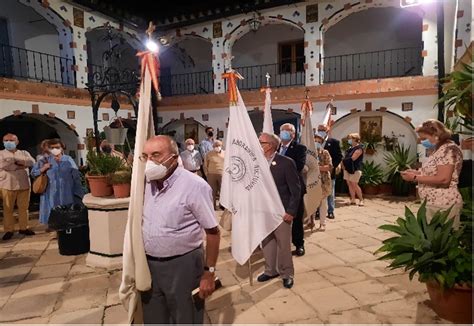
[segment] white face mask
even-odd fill
[[[58,148],[52,148],[50,151],[51,154],[55,156],[57,156],[61,154],[62,152],[62,150]]]
[[[194,145],[187,145],[186,149],[187,147],[187,150],[192,151],[194,150]]]
[[[219,152],[221,151],[221,147],[219,145],[218,147],[214,147],[214,151]]]
[[[158,180],[163,179],[166,175],[168,171],[168,168],[162,164],[166,162],[170,159],[174,157],[172,156],[170,157],[160,164],[154,163],[153,161],[149,160],[147,162],[145,168],[145,175],[148,181]]]

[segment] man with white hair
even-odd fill
[[[28,168],[33,166],[35,161],[27,151],[16,149],[19,142],[18,137],[11,132],[3,136],[3,144],[5,149],[0,151],[0,189],[3,200],[4,224],[4,229],[5,233],[2,239],[5,241],[11,239],[14,234],[15,219],[13,215],[14,208],[16,203],[18,209],[19,233],[28,236],[36,234],[32,230],[28,229],[28,210],[30,198],[30,181]]]
[[[204,315],[204,299],[213,293],[215,287],[214,278],[215,268],[219,251],[220,233],[214,214],[212,202],[212,190],[205,180],[179,166],[177,161],[179,156],[176,142],[168,136],[160,135],[150,139],[145,143],[140,160],[146,163],[145,172],[146,180],[142,226],[143,242],[152,280],[152,290],[142,293],[144,324],[202,324]],[[199,298],[193,298],[192,293],[195,288],[199,288]],[[206,237],[206,251],[203,247],[205,231]]]
[[[282,218],[282,223],[269,235],[262,241],[262,245],[265,262],[265,271],[256,279],[260,282],[264,282],[280,275],[283,280],[283,287],[288,288],[293,287],[294,268],[291,251],[291,226],[298,211],[301,194],[300,182],[293,182],[298,180],[298,174],[295,164],[293,160],[277,153],[277,150],[280,144],[280,139],[275,134],[262,133],[259,138],[260,144],[264,152],[264,155],[267,160],[281,200],[286,213]]]
[[[294,125],[290,123],[285,123],[280,128],[280,133],[281,145],[279,150],[279,154],[289,157],[295,162],[299,177],[299,181],[301,189],[300,202],[298,207],[298,211],[293,221],[292,228],[292,241],[296,248],[294,254],[298,256],[302,256],[305,254],[304,241],[304,228],[303,224],[304,206],[304,202],[303,198],[306,191],[306,187],[303,175],[302,173],[306,163],[306,146],[298,143],[295,138],[296,134],[296,130]],[[298,180],[294,181],[298,183]]]
[[[191,138],[185,140],[186,149],[180,153],[181,160],[185,169],[191,172],[199,175],[201,167],[203,162],[202,157],[199,151],[195,149],[195,141]]]

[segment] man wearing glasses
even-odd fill
[[[179,154],[176,142],[170,137],[161,135],[149,139],[145,144],[140,160],[146,163],[145,172],[146,180],[142,229],[144,246],[152,279],[152,289],[142,294],[144,324],[203,324],[204,299],[214,292],[214,273],[219,249],[220,235],[213,209],[211,188],[203,179],[179,166],[178,161]],[[195,288],[199,288],[199,299],[193,299],[192,292]],[[203,247],[203,229],[206,234],[206,256]]]

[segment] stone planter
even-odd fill
[[[128,215],[129,198],[98,198],[88,194],[83,197],[83,204],[88,208],[88,212],[90,236],[90,250],[86,258],[86,266],[104,268],[110,270],[114,270],[122,268],[123,243]]]
[[[379,186],[377,185],[371,185],[367,184],[362,186],[363,193],[367,195],[376,195],[380,193]]]

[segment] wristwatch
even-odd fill
[[[217,269],[213,266],[210,267],[206,266],[204,268],[205,271],[209,271],[210,273],[214,273],[216,270]]]

